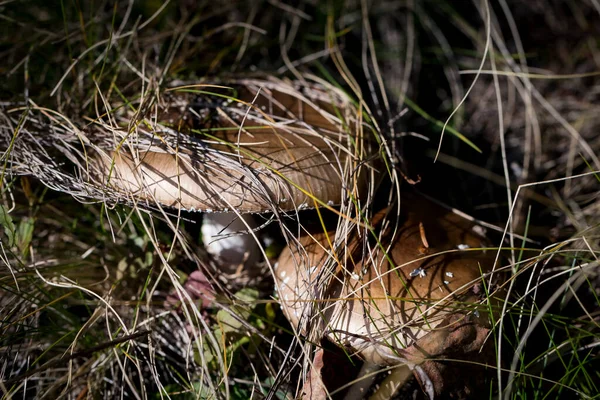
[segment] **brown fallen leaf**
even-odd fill
[[[199,270],[196,270],[189,275],[183,286],[183,287],[193,300],[201,300],[201,307],[202,309],[210,307],[215,298],[215,291],[209,280],[203,272]],[[167,305],[178,308],[181,304],[183,299],[180,298],[177,292],[170,292],[166,300]]]
[[[324,366],[324,349],[319,349],[315,354],[311,367],[310,366],[309,374],[304,384],[302,391],[302,400],[324,400],[328,398],[328,393],[322,378],[321,373]]]

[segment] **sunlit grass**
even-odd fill
[[[403,176],[424,192],[481,220],[493,242],[487,250],[498,249],[498,268],[509,277],[498,293],[488,293],[477,311],[487,311],[493,328],[489,336],[496,353],[485,396],[507,398],[595,398],[600,390],[600,277],[600,188],[597,48],[591,31],[599,17],[590,4],[548,5],[538,0],[532,5],[484,2],[461,4],[433,2],[363,2],[237,3],[217,8],[203,0],[187,7],[175,2],[107,3],[61,2],[59,8],[37,1],[1,4],[0,127],[0,390],[3,398],[117,398],[295,398],[310,371],[318,330],[306,333],[291,327],[280,311],[271,274],[276,257],[272,249],[294,243],[304,221],[315,220],[316,232],[339,229],[328,245],[332,255],[353,235],[364,232],[384,252],[383,233],[370,224],[377,207],[394,206],[382,224],[393,235]],[[239,153],[288,182],[323,209],[314,214],[288,212],[264,222],[274,240],[257,278],[243,270],[233,278],[224,276],[203,249],[197,235],[201,215],[159,205],[100,184],[94,174],[94,151],[116,149],[133,152],[155,145],[176,155],[183,142],[222,142],[218,134],[238,127],[191,129],[189,138],[174,133],[179,127],[156,119],[162,107],[175,98],[185,102],[203,94],[238,102],[237,93],[216,91],[236,79],[258,79],[274,74],[287,91],[293,82],[312,82],[346,99],[353,113],[351,121],[334,101],[327,113],[341,125],[348,138],[334,143],[350,156],[344,170],[348,177],[369,174],[368,201],[350,183],[342,209],[312,195],[312,190],[295,183],[247,150]],[[210,306],[191,295],[186,280],[197,270],[210,276],[218,296]],[[548,39],[545,43],[518,24],[530,18]],[[245,126],[249,133],[276,125],[265,111],[265,123]],[[332,258],[327,265],[333,270],[346,261]],[[436,153],[442,129],[450,133]],[[413,164],[434,172],[410,171]],[[564,15],[568,30],[554,18]]]

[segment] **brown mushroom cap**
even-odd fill
[[[300,237],[300,245],[295,249],[285,249],[279,258],[276,272],[280,301],[286,315],[293,325],[303,328],[307,325],[317,329],[334,342],[354,349],[369,361],[382,364],[397,363],[399,352],[434,330],[446,326],[451,316],[468,314],[466,304],[478,301],[484,294],[481,274],[493,269],[494,253],[468,250],[485,247],[485,240],[474,231],[472,223],[422,198],[415,197],[401,200],[403,214],[397,236],[386,257],[381,249],[375,247],[369,259],[353,257],[358,262],[353,266],[348,260],[341,273],[334,277],[324,292],[319,292],[318,278],[323,278],[323,263],[332,259],[324,233]],[[335,235],[330,231],[330,239]]]
[[[311,208],[325,204],[339,204],[366,188],[364,160],[374,154],[368,141],[358,139],[358,110],[341,92],[333,88],[315,84],[298,87],[299,83],[247,80],[228,83],[229,88],[197,88],[213,94],[200,93],[195,99],[190,94],[183,94],[188,105],[174,104],[164,108],[152,135],[152,143],[144,142],[127,151],[123,148],[101,158],[100,165],[105,181],[131,198],[156,201],[160,204],[189,210],[255,212],[271,211],[274,206],[284,210]],[[177,139],[172,138],[174,129]]]

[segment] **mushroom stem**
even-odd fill
[[[377,376],[377,371],[381,369],[379,365],[365,361],[360,371],[355,383],[350,387],[344,399],[345,400],[357,400],[364,399],[369,389],[374,382]]]
[[[413,373],[411,369],[406,365],[401,365],[390,371],[390,375],[379,385],[379,388],[368,400],[384,400],[393,398],[400,388],[409,380]]]
[[[258,225],[252,216],[248,214],[240,215],[228,212],[221,213],[204,213],[201,229],[201,237],[207,252],[213,256],[224,270],[234,272],[239,267],[243,265],[252,266],[260,260],[260,252],[259,245],[254,236],[249,231],[255,229]]]

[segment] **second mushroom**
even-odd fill
[[[486,249],[487,242],[479,233],[476,225],[420,196],[406,195],[402,197],[398,228],[393,238],[380,226],[383,233],[378,240],[358,236],[331,246],[337,235],[332,231],[307,233],[301,236],[299,246],[285,249],[279,259],[276,271],[280,301],[291,324],[301,333],[315,342],[324,337],[370,363],[389,366],[405,364],[412,368],[426,393],[432,398],[455,391],[464,394],[482,382],[468,382],[475,375],[468,373],[456,374],[456,367],[448,368],[444,360],[476,361],[481,363],[492,362],[489,309],[494,308],[493,290],[501,275],[494,270],[495,252]],[[381,225],[379,215],[371,222]],[[470,363],[459,366],[464,371]]]

